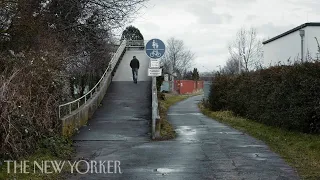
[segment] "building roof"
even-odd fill
[[[306,23],[299,26],[288,31],[281,34],[270,39],[263,42],[263,44],[265,44],[269,43],[278,39],[294,32],[301,29],[306,27],[309,26],[320,26],[320,22],[308,22],[310,23]]]

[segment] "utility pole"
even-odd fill
[[[172,92],[174,91],[174,69],[172,64],[170,62],[169,69],[169,91]]]

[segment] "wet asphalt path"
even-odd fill
[[[201,114],[197,105],[202,96],[198,96],[190,98],[175,105],[170,108],[168,114],[169,121],[174,125],[178,134],[177,138],[171,141],[153,142],[149,142],[149,135],[146,134],[148,130],[148,124],[147,120],[127,121],[123,120],[107,120],[112,122],[104,125],[98,133],[103,137],[108,137],[110,133],[116,139],[109,138],[99,141],[77,141],[78,156],[82,156],[91,160],[117,160],[121,161],[121,168],[122,174],[89,174],[76,176],[69,179],[106,179],[151,180],[191,180],[214,179],[240,180],[245,179],[255,180],[259,179],[272,180],[293,180],[298,178],[294,170],[287,165],[278,155],[270,151],[268,147],[262,142],[222,124],[215,121]],[[133,109],[137,112],[145,111],[145,118],[147,118],[149,112],[147,106],[141,107],[134,107],[139,105],[130,104]],[[115,106],[109,105],[109,110],[122,111]],[[90,133],[83,134],[84,139]],[[97,114],[102,113],[103,109],[97,112]],[[125,116],[119,114],[114,117],[121,116]],[[119,124],[117,121],[124,122]]]

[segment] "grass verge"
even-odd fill
[[[27,180],[50,180],[63,179],[69,170],[70,173],[70,165],[66,162],[61,172],[57,172],[58,169],[56,169],[52,166],[51,162],[57,161],[59,164],[59,161],[65,161],[71,159],[74,153],[74,150],[72,146],[72,142],[68,139],[61,137],[54,137],[46,138],[39,143],[39,147],[33,154],[26,157],[15,160],[17,164],[16,168],[14,168],[14,164],[15,163],[11,162],[8,170],[8,162],[1,162],[4,164],[0,168],[0,179],[4,179]],[[41,168],[45,167],[45,161],[49,161],[47,172],[43,168],[43,172],[36,166],[35,162],[40,165],[40,169]],[[27,166],[28,165],[30,166],[23,170],[19,167],[18,167],[21,161],[25,161]],[[14,169],[16,169],[16,173],[14,173]]]
[[[239,117],[235,117],[232,112],[226,111],[217,112],[213,112],[207,109],[201,104],[199,106],[203,114],[220,122],[229,125],[234,128],[246,133],[252,136],[265,142],[269,146],[271,150],[277,153],[284,158],[284,159],[288,164],[297,169],[298,173],[302,179],[307,179],[313,180],[320,179],[320,135],[315,135],[305,134],[297,132],[293,132],[273,127],[268,126],[246,119]]]
[[[160,120],[156,125],[156,131],[160,132],[160,137],[156,138],[156,140],[167,140],[172,139],[176,137],[176,133],[174,129],[167,119],[167,112],[170,106],[171,106],[179,102],[188,98],[197,95],[199,95],[203,92],[198,92],[196,93],[183,95],[179,95],[173,94],[163,93],[164,97],[163,99],[159,98],[158,100],[159,104],[159,108]]]

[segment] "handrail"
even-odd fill
[[[147,41],[144,40],[127,40],[127,47],[144,47],[145,46],[145,42]]]
[[[86,104],[87,100],[91,98],[92,98],[93,93],[97,92],[98,85],[100,88],[101,83],[107,75],[107,74],[110,76],[113,70],[114,66],[118,61],[120,57],[127,45],[127,43],[124,39],[120,45],[116,52],[109,63],[107,68],[104,73],[100,79],[93,88],[84,95],[81,97],[77,99],[64,104],[59,105],[59,120],[61,117],[61,111],[63,107],[68,106],[70,107],[68,109],[69,113],[65,115],[68,115],[72,113],[70,112],[77,110],[81,106],[80,103],[84,98],[84,103],[81,105]],[[77,108],[73,110],[72,109],[72,105],[74,104],[77,103]],[[88,99],[87,97],[89,94],[90,96]]]

